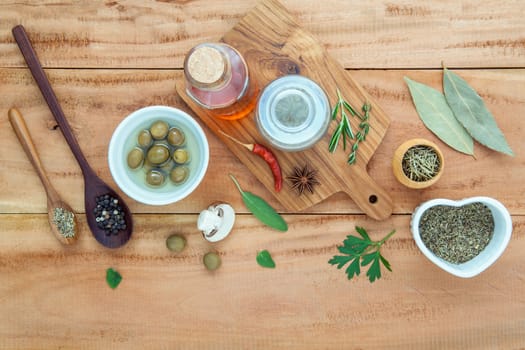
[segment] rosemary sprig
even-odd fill
[[[380,252],[381,247],[395,232],[395,230],[392,231],[379,241],[372,241],[365,229],[357,226],[355,228],[360,237],[349,235],[343,242],[343,246],[338,247],[339,252],[345,255],[337,255],[328,261],[329,264],[336,265],[339,270],[348,263],[350,263],[345,271],[349,279],[359,275],[363,266],[371,265],[366,273],[371,283],[377,279],[381,278],[381,264],[390,271],[392,271],[389,263]]]
[[[356,161],[357,151],[360,143],[366,140],[366,136],[367,136],[370,128],[369,121],[369,113],[371,109],[370,103],[366,102],[362,105],[363,115],[357,115],[361,120],[359,126],[360,130],[356,134],[355,142],[352,147],[352,151],[349,156],[347,162],[350,164],[354,164]]]
[[[334,153],[342,137],[343,148],[346,152],[346,145],[349,140],[355,140],[352,145],[352,149],[348,159],[348,163],[352,164],[356,162],[357,151],[361,142],[365,140],[370,128],[369,121],[369,113],[371,109],[371,105],[367,102],[364,103],[362,107],[363,114],[360,113],[343,98],[339,89],[337,89],[337,95],[338,99],[332,111],[332,120],[336,120],[339,113],[341,116],[339,122],[329,142],[329,152]],[[359,130],[355,135],[353,131],[349,119],[349,115],[360,119]]]
[[[349,120],[347,112],[354,116],[356,113],[354,109],[344,99],[341,94],[338,88],[337,91],[338,100],[336,103],[332,112],[332,120],[336,120],[339,111],[341,115],[341,118],[337,127],[333,134],[329,144],[329,150],[332,154],[335,151],[342,135],[343,138],[343,149],[346,150],[347,137],[353,140],[354,136]]]

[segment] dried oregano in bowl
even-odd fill
[[[446,199],[434,199],[423,203],[416,208],[412,216],[411,229],[415,241],[418,247],[427,258],[439,267],[452,274],[461,277],[473,277],[492,265],[502,254],[509,242],[512,232],[512,222],[510,214],[503,204],[493,198],[480,196],[457,201]]]

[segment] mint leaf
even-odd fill
[[[109,267],[106,271],[106,280],[109,286],[113,289],[115,289],[120,283],[122,279],[122,277],[119,272]]]

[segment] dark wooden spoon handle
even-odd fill
[[[61,108],[57,98],[34,50],[23,26],[18,24],[12,30],[13,35],[30,70],[42,94],[62,132],[71,150],[78,162],[84,174],[93,172],[84,156],[67,120]]]

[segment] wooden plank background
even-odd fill
[[[524,131],[525,101],[525,1],[344,1],[282,0],[286,7],[380,104],[392,121],[386,136],[369,164],[369,174],[390,193],[394,202],[394,216],[380,223],[367,218],[346,195],[336,195],[303,213],[290,213],[272,202],[290,224],[289,233],[277,233],[260,225],[246,210],[226,174],[234,172],[245,188],[271,201],[269,193],[208,129],[212,163],[198,191],[180,203],[159,207],[146,206],[129,200],[137,224],[133,239],[122,249],[108,250],[100,246],[89,234],[82,214],[80,238],[75,246],[63,248],[47,230],[45,192],[7,122],[7,109],[16,105],[24,114],[52,183],[77,212],[83,212],[82,176],[36,86],[10,33],[13,25],[24,24],[87,158],[103,179],[114,186],[107,164],[107,145],[114,129],[128,113],[143,106],[161,104],[187,109],[175,92],[175,81],[181,77],[182,58],[190,47],[204,41],[217,40],[259,1],[254,0],[106,1],[1,1],[0,6],[0,232],[0,349],[72,348],[295,349],[525,349],[525,181]],[[464,280],[450,276],[433,265],[417,250],[409,231],[410,212],[422,201],[438,197],[456,199],[484,194],[501,200],[513,215],[514,231],[510,245],[496,264],[476,278]],[[517,156],[511,158],[475,145],[476,159],[452,151],[426,130],[415,112],[402,76],[441,88],[441,61],[461,74],[482,95]],[[372,285],[363,276],[351,281],[327,262],[356,224],[368,227],[373,238],[379,238],[395,227],[398,231],[383,249],[394,270]],[[423,191],[407,190],[393,178],[390,162],[396,146],[415,135],[428,138],[442,146],[446,162],[445,174],[435,186]],[[198,212],[217,199],[231,203],[239,214],[232,237],[213,246],[203,240],[194,226]],[[180,255],[171,254],[164,246],[165,238],[176,231],[188,237],[188,248]],[[205,271],[199,260],[210,248],[220,252],[224,266],[213,275]],[[270,249],[278,265],[275,270],[260,269],[254,259],[259,249]],[[125,279],[115,291],[105,285],[105,270],[111,266],[119,270]]]

